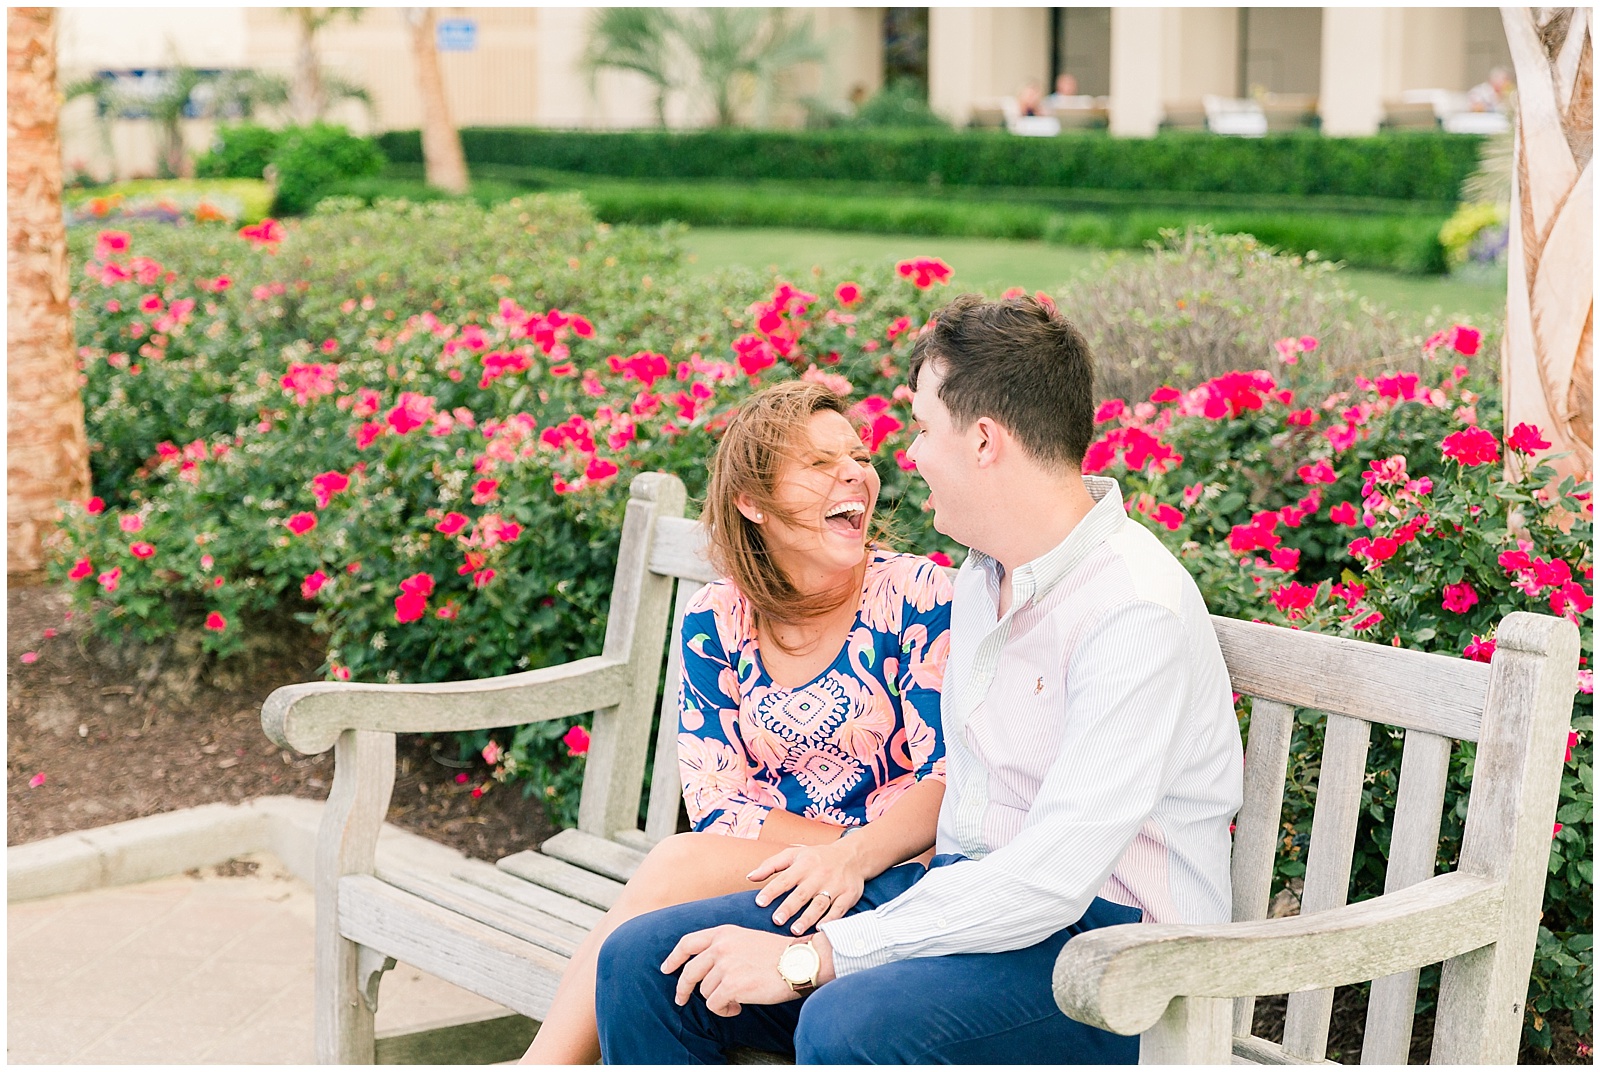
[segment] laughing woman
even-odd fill
[[[698,592],[683,621],[683,676],[679,704],[679,761],[686,808],[695,832],[672,836],[654,847],[612,908],[575,952],[525,1063],[592,1063],[599,1058],[594,1009],[595,956],[605,937],[621,923],[646,911],[749,889],[798,935],[854,906],[867,879],[930,850],[944,788],[938,700],[949,643],[950,584],[927,558],[885,551],[870,536],[880,480],[839,396],[820,384],[790,382],[756,393],[738,407],[716,451],[703,516],[713,560],[723,578]]]

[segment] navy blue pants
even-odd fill
[[[1074,935],[1099,927],[1140,921],[1141,911],[1096,898],[1081,920],[1031,947],[1007,952],[915,958],[839,977],[802,999],[773,1006],[746,1006],[735,1018],[712,1015],[697,989],[683,1008],[674,1003],[677,976],[661,973],[660,966],[683,935],[727,923],[787,935],[789,931],[772,923],[773,907],[757,907],[752,891],[672,907],[637,917],[616,929],[599,954],[596,1001],[602,1055],[606,1064],[726,1063],[725,1049],[741,1046],[794,1055],[799,1064],[917,1063],[1137,1063],[1138,1037],[1120,1036],[1073,1021],[1057,1008],[1050,985],[1057,953]],[[897,896],[927,873],[918,863],[901,864],[868,883],[854,911],[870,909]],[[936,856],[933,867],[963,861],[963,856]]]

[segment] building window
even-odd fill
[[[1056,85],[1062,75],[1070,75],[1076,84],[1075,91],[1078,95],[1105,96],[1110,92],[1111,8],[1052,8],[1052,86]]]
[[[928,87],[928,44],[929,16],[927,7],[915,8],[886,8],[883,21],[884,65],[884,84],[889,85],[906,81],[914,82],[920,89],[922,96],[926,99]]]

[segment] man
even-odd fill
[[[919,436],[908,453],[928,485],[936,529],[973,548],[958,576],[942,707],[948,767],[933,867],[905,863],[872,880],[852,912],[796,939],[750,893],[700,902],[638,918],[617,931],[601,952],[596,999],[603,1054],[612,1063],[717,1062],[730,1045],[794,1052],[801,1063],[1132,1063],[1138,1042],[1071,1021],[1054,1004],[1050,979],[1057,953],[1073,935],[1095,927],[1130,922],[1221,922],[1230,919],[1229,824],[1242,799],[1242,751],[1226,670],[1200,594],[1189,575],[1152,534],[1126,516],[1115,481],[1080,474],[1093,429],[1092,362],[1082,335],[1050,307],[1030,298],[993,303],[967,294],[943,308],[915,346],[909,372]]]

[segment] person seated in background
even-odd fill
[[[1075,76],[1066,72],[1062,72],[1055,78],[1055,88],[1053,93],[1045,99],[1045,103],[1053,109],[1072,105],[1079,94],[1078,83]]]
[[[1485,82],[1475,85],[1468,91],[1467,96],[1471,110],[1477,112],[1505,112],[1509,106],[1509,99],[1515,88],[1509,72],[1505,68],[1497,66],[1491,69]]]
[[[1037,83],[1029,81],[1016,94],[1019,115],[1025,117],[1042,116],[1047,114],[1045,108],[1042,93]]]

